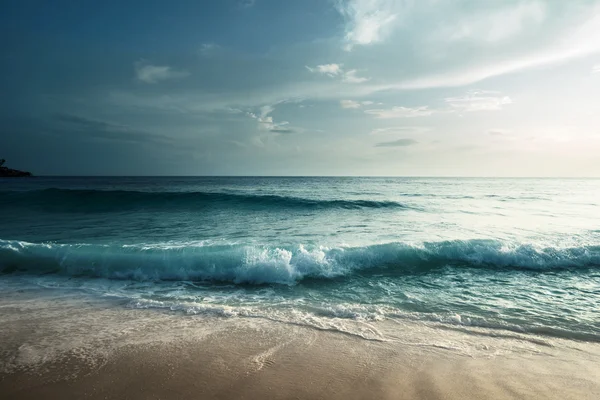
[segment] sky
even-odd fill
[[[70,1],[4,0],[0,17],[0,155],[9,167],[25,169],[39,175],[272,175],[455,176],[600,176],[600,0],[218,0]]]

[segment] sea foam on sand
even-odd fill
[[[116,306],[113,301],[90,301],[83,296],[58,294],[51,291],[46,296],[25,291],[0,298],[0,399],[64,398],[197,399],[265,398],[338,399],[483,399],[535,398],[544,399],[600,399],[600,344],[554,340],[550,342],[532,335],[509,335],[498,337],[419,323],[394,324],[374,321],[373,326],[386,332],[386,340],[368,340],[338,331],[278,322],[261,318],[223,318]]]

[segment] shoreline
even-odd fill
[[[559,359],[545,356],[483,358],[479,359],[442,352],[423,351],[418,357],[402,348],[392,348],[329,332],[307,334],[301,329],[283,334],[278,328],[268,334],[251,328],[211,334],[200,340],[128,345],[112,352],[96,370],[74,355],[40,369],[0,376],[0,398],[25,399],[49,398],[130,399],[228,399],[232,398],[259,399],[269,398],[328,399],[406,398],[411,399],[508,399],[517,398],[540,399],[597,399],[600,392],[598,373],[589,362],[583,362],[567,352]]]
[[[0,298],[0,353],[2,361],[0,372],[0,398],[21,399],[47,398],[212,399],[245,398],[356,399],[371,398],[444,399],[518,398],[549,399],[597,399],[600,394],[600,344],[560,341],[549,344],[535,338],[480,337],[463,332],[425,327],[421,324],[387,325],[383,322],[377,326],[394,334],[384,341],[367,340],[337,332],[255,318],[194,316],[175,312],[131,308],[118,302],[77,296],[51,290],[48,294],[24,291],[11,293]],[[428,336],[432,344],[423,345],[412,338]],[[456,347],[465,342],[470,348]]]

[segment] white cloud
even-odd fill
[[[317,65],[317,66],[313,68],[306,66],[307,69],[311,72],[324,74],[329,76],[332,77],[336,76],[342,73],[343,69],[342,68],[342,64],[338,64],[332,63],[333,64],[329,64]]]
[[[517,5],[516,7],[507,3],[507,7],[494,12],[486,9],[482,12],[467,15],[466,19],[454,23],[450,26],[440,29],[438,37],[443,39],[452,41],[461,40],[471,40],[489,42],[498,42],[515,36],[523,31],[543,22],[546,16],[546,11],[545,4],[540,1],[529,1]]]
[[[434,74],[390,85],[382,85],[378,90],[403,89],[420,89],[444,87],[455,87],[469,85],[486,79],[536,67],[561,63],[572,59],[584,57],[600,52],[600,4],[588,12],[588,19],[577,25],[570,31],[561,36],[557,42],[541,50],[530,52],[523,56],[489,64],[485,64],[469,68],[461,68],[438,74]]]
[[[135,63],[135,73],[138,80],[145,83],[153,84],[164,80],[184,78],[190,75],[187,71],[180,71],[174,70],[169,66],[160,66],[152,65],[143,60],[141,60]]]
[[[374,104],[374,102],[372,101],[364,101],[360,102],[352,100],[340,100],[340,104],[342,108],[349,109],[357,109],[362,107],[363,106],[368,106]]]
[[[360,83],[368,81],[371,78],[361,77],[357,76],[358,71],[356,70],[350,70],[346,72],[345,72],[342,80],[345,82],[350,83]]]
[[[260,108],[260,116],[263,118],[267,117],[268,115],[274,111],[274,107],[270,105],[265,105]]]
[[[274,107],[270,105],[263,105],[260,109],[258,114],[250,112],[247,113],[248,116],[256,120],[257,120],[259,129],[264,132],[281,133],[291,133],[295,130],[289,127],[289,121],[275,122],[273,118],[270,114],[274,111]]]
[[[600,64],[595,65],[592,69],[592,73],[595,74],[596,74],[600,73]]]
[[[341,100],[340,102],[340,106],[345,109],[356,109],[361,107],[361,103],[351,100]]]
[[[248,112],[247,115],[258,121],[258,126],[259,134],[251,138],[251,143],[258,147],[266,147],[272,139],[282,134],[290,134],[299,131],[294,127],[290,127],[289,121],[276,122],[270,114],[274,111],[274,107],[271,105],[265,105],[259,108],[259,113]]]
[[[519,53],[512,57],[484,58],[487,61],[443,64],[442,70],[428,69],[411,78],[410,64],[405,71],[393,66],[399,73],[395,76],[378,76],[370,81],[357,84],[343,84],[343,73],[339,72],[331,79],[315,79],[309,82],[299,81],[280,82],[276,85],[255,88],[250,95],[240,96],[236,93],[206,93],[199,91],[180,93],[172,93],[168,96],[143,93],[120,93],[119,101],[133,102],[138,106],[143,103],[148,106],[169,108],[178,112],[195,112],[206,109],[220,109],[231,106],[244,109],[274,102],[287,98],[300,97],[314,99],[326,99],[336,101],[346,98],[354,99],[365,98],[381,91],[416,89],[439,87],[455,87],[467,85],[492,77],[506,74],[546,64],[556,63],[591,53],[596,48],[600,49],[600,7],[581,7],[586,13],[585,19],[577,13],[569,20],[576,20],[577,24],[573,23],[570,31],[565,26],[564,35],[558,38],[558,42],[541,49],[533,48],[525,54]],[[319,70],[334,72],[343,70],[345,65],[340,64],[322,64],[328,66],[334,65],[333,69],[329,68],[306,68],[323,77],[329,76]],[[370,73],[375,74],[376,68],[364,63],[360,67],[368,67]],[[374,61],[384,64],[389,61],[385,57],[379,60],[374,57]],[[354,53],[346,56],[353,57],[360,54]],[[387,71],[387,67],[382,64],[382,70]],[[384,108],[378,105],[369,108]],[[568,47],[568,42],[572,44],[573,48]],[[550,11],[550,2],[546,5]],[[351,61],[343,60],[350,65]]]
[[[504,105],[512,104],[512,100],[507,96],[500,96],[498,92],[480,91],[472,91],[461,97],[454,97],[446,98],[445,100],[448,105],[454,109],[461,112],[488,111],[501,110]]]
[[[378,118],[384,119],[395,118],[412,118],[416,117],[429,116],[433,114],[433,110],[429,110],[428,106],[414,107],[415,108],[398,106],[390,109],[373,109],[365,110],[365,113],[372,115],[374,115]]]
[[[315,73],[326,75],[333,78],[337,77],[341,77],[342,82],[349,83],[362,83],[370,80],[370,78],[362,77],[358,76],[358,70],[354,69],[345,71],[342,64],[337,64],[334,63],[330,64],[317,65],[316,67],[312,67],[306,66],[306,67],[310,72]]]
[[[338,3],[338,10],[346,20],[346,33],[345,37],[346,43],[346,50],[352,50],[354,45],[368,45],[382,41],[391,31],[393,27],[393,23],[397,18],[396,7],[406,2],[390,0],[340,0]]]

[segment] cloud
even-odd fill
[[[345,109],[356,109],[361,107],[361,103],[351,100],[341,100],[340,102],[340,106]]]
[[[313,68],[306,66],[307,69],[311,72],[316,73],[325,74],[331,77],[334,77],[342,73],[343,69],[342,68],[342,64],[338,64],[332,63],[333,64],[329,64],[317,65],[317,66]]]
[[[395,127],[378,128],[374,129],[369,132],[369,135],[382,135],[402,133],[422,133],[426,132],[431,131],[431,127],[411,126],[399,126]]]
[[[446,103],[456,110],[460,112],[489,111],[501,110],[503,106],[513,103],[509,96],[500,96],[498,92],[482,91],[472,91],[461,97],[451,97],[445,99]]]
[[[264,132],[269,132],[283,134],[292,133],[296,131],[293,128],[289,127],[289,121],[275,122],[272,116],[268,115],[274,111],[274,107],[270,105],[265,105],[260,108],[260,114],[249,112],[246,114],[252,118],[257,120],[259,129]]]
[[[499,10],[490,12],[489,8],[482,11],[470,14],[458,21],[453,21],[452,25],[440,29],[437,35],[438,39],[453,41],[469,40],[472,41],[481,41],[490,43],[502,41],[513,37],[527,29],[531,29],[535,26],[543,22],[546,16],[546,8],[544,3],[540,1],[528,1],[515,6],[510,4]]]
[[[354,69],[345,71],[342,64],[336,64],[331,64],[317,65],[316,67],[312,67],[306,66],[309,71],[313,73],[318,73],[326,75],[332,78],[341,77],[341,81],[347,83],[362,83],[370,80],[370,78],[362,77],[358,76],[358,70]]]
[[[142,82],[152,84],[157,83],[160,81],[172,79],[184,78],[190,75],[187,71],[180,71],[174,70],[169,66],[158,66],[149,64],[146,60],[141,60],[135,63],[135,73],[138,80]]]
[[[368,45],[380,42],[386,38],[388,34],[392,31],[393,23],[397,18],[396,7],[403,2],[391,0],[340,0],[337,5],[337,9],[344,18],[346,22],[345,32],[346,50],[351,51],[355,45]]]
[[[295,131],[295,130],[291,128],[281,127],[279,128],[274,128],[270,130],[270,132],[283,134],[287,134],[294,133]]]
[[[58,135],[64,135],[70,133],[77,133],[78,137],[139,144],[150,144],[162,146],[176,147],[174,142],[171,138],[161,135],[135,130],[128,126],[105,121],[97,120],[70,114],[58,114],[53,117],[54,125],[58,124],[58,128],[54,133]]]
[[[278,85],[271,85],[264,87],[257,87],[250,89],[241,96],[237,88],[214,93],[200,90],[193,91],[189,90],[170,93],[168,96],[158,93],[135,91],[111,90],[104,96],[104,101],[112,106],[133,108],[138,109],[142,108],[178,114],[212,113],[226,111],[230,114],[232,109],[243,109],[245,114],[248,109],[255,109],[265,104],[278,104],[284,102],[298,102],[305,99],[338,101],[344,98],[351,98],[369,95],[373,91],[366,85],[350,85],[336,80],[318,81],[310,82],[300,82],[278,81]]]
[[[264,105],[259,109],[259,113],[248,112],[247,115],[253,119],[257,120],[260,133],[252,138],[251,140],[254,145],[258,147],[266,147],[270,140],[281,134],[290,134],[296,131],[289,126],[289,122],[285,121],[279,122],[275,122],[273,118],[270,114],[274,111],[274,106],[270,105]]]
[[[394,41],[378,49],[367,49],[371,52],[380,51],[384,52],[370,54],[367,60],[362,60],[360,51],[345,55],[346,58],[333,58],[334,63],[322,63],[306,61],[299,66],[310,65],[306,69],[321,78],[308,81],[305,76],[304,81],[296,76],[290,78],[276,77],[272,83],[262,84],[262,80],[248,79],[255,82],[240,96],[237,89],[228,87],[228,83],[223,83],[224,90],[214,91],[198,91],[172,92],[168,96],[144,92],[131,92],[130,97],[135,97],[136,107],[144,104],[175,108],[193,113],[201,109],[221,109],[225,107],[233,107],[246,109],[264,104],[271,104],[284,98],[299,97],[321,100],[357,99],[371,97],[376,93],[435,87],[450,87],[467,85],[480,80],[529,67],[528,59],[534,59],[535,64],[540,61],[535,54],[540,54],[539,46],[533,46],[527,54],[503,46],[495,56],[481,57],[480,61],[467,58],[463,61],[456,61],[450,58],[447,62],[424,65],[415,72],[410,61],[413,54],[421,50],[411,47],[405,59],[407,64],[395,64],[399,59],[392,59],[389,46],[401,46]],[[353,84],[343,81],[346,70],[353,71],[355,67],[359,71],[368,70],[365,76],[373,75],[372,81]],[[564,32],[567,36],[577,36],[565,27]],[[417,31],[414,36],[417,41],[424,33]],[[291,62],[298,68],[298,59],[294,58]],[[594,8],[588,6],[589,15],[593,14]],[[557,48],[548,41],[548,49]],[[599,44],[593,41],[589,41],[589,46]],[[265,63],[260,70],[271,67]],[[366,108],[384,108],[384,106],[371,106]],[[588,30],[589,24],[583,24],[583,29]],[[255,71],[249,71],[249,75],[256,76]],[[198,73],[193,79],[202,79]],[[361,58],[353,64],[355,57]],[[370,62],[375,62],[382,65],[374,65]],[[449,46],[449,51],[455,48]]]
[[[220,46],[214,43],[205,43],[200,46],[199,52],[200,54],[201,55],[205,57],[210,56],[214,51],[219,49],[221,47]]]
[[[356,70],[350,70],[346,72],[345,72],[342,80],[345,82],[350,83],[361,83],[370,80],[370,78],[362,77],[357,76],[358,71]]]
[[[434,111],[429,109],[428,106],[423,106],[411,108],[412,107],[407,107],[397,106],[390,109],[373,109],[365,110],[365,113],[372,115],[374,115],[378,118],[384,119],[395,118],[410,118],[428,116],[432,115]]]
[[[404,138],[393,141],[383,142],[381,142],[376,144],[375,147],[404,147],[418,144],[419,143],[415,140],[410,138]]]
[[[340,104],[341,108],[348,109],[356,109],[360,108],[364,106],[368,106],[374,104],[374,102],[372,101],[360,101],[362,102],[351,100],[340,100]]]
[[[600,52],[600,4],[587,11],[589,16],[585,21],[574,24],[573,28],[560,36],[552,43],[539,50],[528,51],[522,55],[491,63],[485,63],[466,68],[462,67],[436,74],[432,74],[388,85],[382,85],[379,90],[425,89],[430,88],[453,87],[464,86],[495,77],[546,65],[558,64],[569,60],[583,57]]]
[[[82,127],[90,128],[94,130],[98,130],[121,129],[125,127],[120,125],[109,123],[104,121],[96,120],[70,114],[57,114],[54,118],[56,121],[73,125],[78,125]]]
[[[595,74],[596,74],[600,73],[600,64],[595,65],[592,69],[592,73]]]

